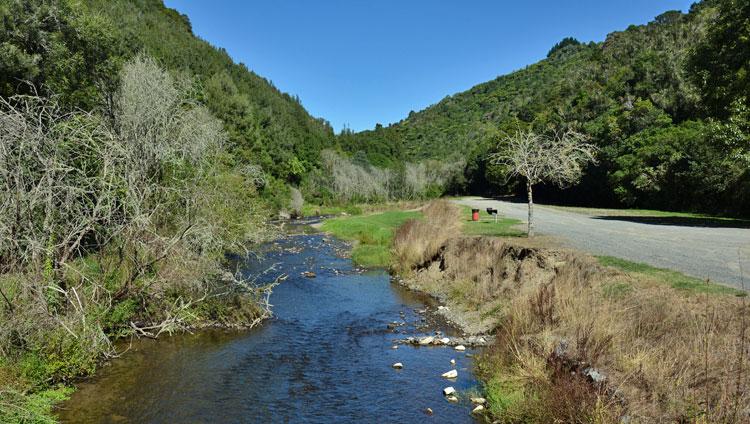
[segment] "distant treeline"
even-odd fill
[[[747,106],[750,93],[750,2],[743,0],[707,0],[694,4],[688,14],[672,10],[657,17],[652,22],[610,34],[604,42],[584,44],[568,37],[553,47],[545,60],[446,98],[440,102],[393,125],[359,133],[346,132],[339,136],[339,143],[348,152],[366,157],[373,165],[386,166],[463,154],[466,160],[464,192],[496,194],[516,193],[517,181],[507,179],[503,170],[489,164],[488,155],[496,151],[499,137],[529,127],[542,132],[572,128],[587,134],[600,149],[598,164],[590,167],[580,184],[563,190],[544,186],[538,193],[542,200],[589,205],[656,208],[712,212],[750,216],[750,113]]]

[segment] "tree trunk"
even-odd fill
[[[528,220],[527,233],[527,237],[534,237],[533,211],[533,199],[532,184],[527,180],[527,187],[528,209]]]

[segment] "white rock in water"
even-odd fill
[[[449,396],[454,394],[457,391],[451,386],[449,386],[443,389],[443,393],[445,396]]]
[[[454,403],[458,402],[458,398],[456,396],[452,395],[448,396],[446,398],[449,402],[453,402]]]
[[[453,348],[457,351],[465,351],[466,349],[464,345],[458,345]]]
[[[432,336],[429,336],[419,339],[419,344],[422,345],[428,345],[434,341],[434,337]]]
[[[456,361],[455,359],[451,359],[450,361],[451,365],[454,365],[455,367]]]
[[[482,405],[477,405],[472,411],[473,415],[475,413],[481,413],[486,408]]]
[[[398,349],[398,345],[394,345],[390,348],[393,349]]]
[[[401,369],[403,368],[403,364],[399,362],[397,362],[392,365],[393,368],[397,369]]]
[[[448,344],[450,341],[451,340],[447,337],[443,337],[445,338],[440,339],[440,342],[443,344]]]
[[[444,373],[442,375],[443,378],[457,378],[457,372],[454,368],[454,370],[451,370]]]
[[[472,397],[470,399],[473,404],[484,404],[486,403],[486,399],[482,397]]]

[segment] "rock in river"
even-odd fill
[[[419,345],[427,345],[431,344],[434,340],[435,338],[432,336],[425,336],[427,337],[420,338],[419,341]]]
[[[457,345],[456,347],[455,345],[455,350],[458,351],[464,351],[466,350],[465,346],[461,345]]]
[[[470,399],[473,404],[479,404],[481,405],[486,403],[486,399],[482,397],[472,397]]]
[[[403,364],[399,362],[397,362],[392,365],[393,368],[397,369],[401,369],[403,368]]]
[[[443,389],[443,393],[445,396],[449,396],[455,394],[456,392],[456,390],[451,386],[449,386]]]
[[[482,405],[477,405],[472,411],[473,414],[480,413],[483,411],[484,411],[485,407]]]
[[[457,371],[454,369],[453,369],[442,374],[442,377],[445,378],[451,379],[453,378],[457,378]]]

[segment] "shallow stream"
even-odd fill
[[[59,418],[66,423],[235,423],[428,422],[472,422],[469,402],[450,403],[443,398],[442,389],[449,385],[466,394],[478,385],[471,372],[473,351],[457,352],[449,347],[415,347],[404,345],[392,349],[394,339],[415,335],[433,334],[437,330],[452,336],[455,330],[433,319],[429,311],[436,307],[429,299],[392,283],[386,271],[359,271],[340,253],[346,251],[346,246],[321,234],[290,235],[265,246],[261,255],[238,259],[244,274],[255,275],[275,265],[270,275],[285,273],[290,277],[276,287],[271,297],[274,317],[250,331],[210,330],[152,340],[134,340],[127,352],[98,371],[95,377],[82,383],[69,401],[60,407]],[[453,368],[449,362],[455,357],[459,378],[452,380],[441,379],[441,374]],[[391,368],[396,361],[404,364],[403,370]],[[315,272],[315,279],[303,276],[305,271]],[[404,325],[388,328],[394,322]]]

